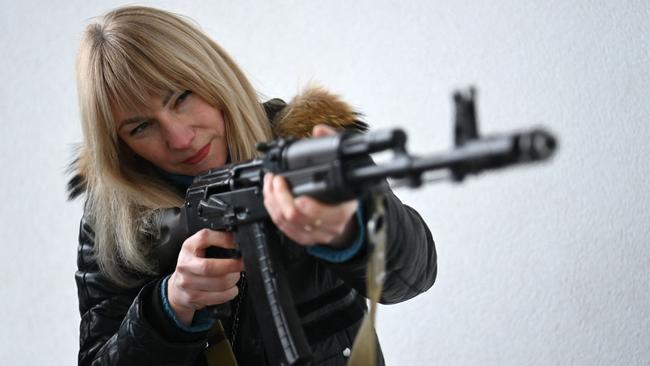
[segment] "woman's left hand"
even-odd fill
[[[344,247],[352,242],[356,236],[358,228],[354,215],[358,207],[358,202],[353,200],[333,205],[324,204],[310,197],[302,196],[295,198],[292,194],[286,181],[282,176],[267,173],[264,178],[264,204],[274,223],[284,234],[297,243],[308,246],[317,244],[335,247]],[[318,125],[313,128],[312,135],[317,137],[335,134],[335,130],[323,125]]]

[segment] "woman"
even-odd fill
[[[109,365],[154,364],[199,365],[215,361],[209,352],[217,328],[205,307],[229,303],[233,313],[223,324],[238,362],[243,365],[274,364],[267,358],[252,310],[256,294],[247,292],[241,273],[246,273],[241,259],[204,258],[207,247],[235,248],[232,233],[204,229],[184,241],[174,269],[158,268],[155,247],[161,213],[166,209],[183,205],[184,192],[193,177],[205,170],[256,157],[255,143],[281,136],[320,136],[334,133],[334,128],[366,129],[349,106],[321,89],[309,90],[288,104],[276,99],[261,105],[254,90],[232,59],[213,41],[180,16],[152,8],[126,7],[112,11],[86,29],[77,60],[78,90],[84,141],[75,164],[77,173],[70,183],[71,198],[85,193],[86,203],[79,239],[77,282],[81,316],[79,365]],[[316,364],[344,364],[365,309],[364,280],[367,255],[363,221],[371,209],[366,202],[351,201],[329,206],[308,197],[293,197],[283,177],[266,174],[264,181],[264,204],[278,230],[290,286]],[[386,193],[388,230],[387,277],[382,302],[391,303],[406,300],[430,288],[436,276],[436,257],[432,237],[420,216],[390,193]]]

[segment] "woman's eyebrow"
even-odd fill
[[[139,116],[136,116],[132,117],[122,120],[119,125],[119,129],[121,129],[130,124],[138,123],[143,121],[147,119],[146,117]]]
[[[137,116],[135,116],[122,120],[119,125],[119,129],[121,129],[125,126],[129,124],[131,124],[141,122],[147,119],[147,117]],[[174,91],[169,91],[167,95],[163,98],[162,103],[161,102],[163,108],[164,107],[169,103],[169,101],[174,94]]]

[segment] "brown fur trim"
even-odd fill
[[[294,98],[287,106],[277,113],[272,122],[275,136],[299,138],[302,138],[311,136],[312,128],[318,124],[323,124],[338,129],[346,128],[361,131],[366,131],[369,126],[360,120],[361,115],[353,110],[351,106],[341,100],[339,96],[331,93],[320,87],[312,87],[307,89],[302,93]]]

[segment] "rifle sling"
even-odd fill
[[[203,353],[205,357],[206,361],[209,366],[237,366],[237,362],[229,341],[226,336],[221,321],[216,320],[209,333],[207,346]]]
[[[372,247],[372,252],[368,260],[367,277],[367,296],[370,301],[370,307],[369,311],[364,318],[359,331],[354,341],[348,366],[371,366],[376,365],[377,359],[377,343],[374,326],[378,301],[381,297],[385,276],[386,221],[384,215],[385,209],[383,197],[380,193],[373,193],[372,198],[374,206],[374,211],[368,223],[369,240]]]

